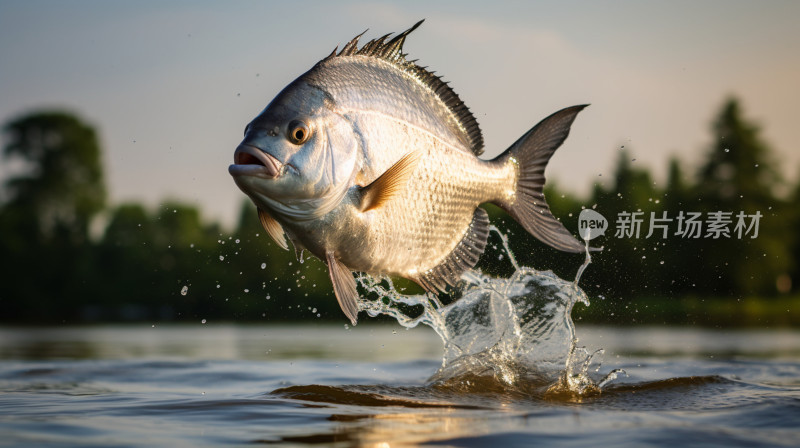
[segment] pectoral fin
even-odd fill
[[[345,265],[335,258],[333,251],[327,251],[326,256],[330,278],[331,278],[337,300],[343,312],[350,320],[353,325],[357,325],[357,315],[359,310],[358,303],[358,295],[355,281],[350,270]]]
[[[262,209],[258,207],[258,215],[261,223],[267,233],[275,242],[278,246],[285,250],[288,250],[288,244],[286,241],[284,231],[279,223],[266,212]]]
[[[401,193],[405,187],[409,178],[414,171],[420,156],[419,152],[412,152],[407,154],[371,183],[361,189],[361,211],[365,212],[380,207],[388,201],[394,196]]]

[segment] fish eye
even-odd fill
[[[289,123],[287,130],[287,137],[292,144],[299,145],[305,143],[309,138],[311,134],[311,130],[303,121],[299,120],[294,120]]]

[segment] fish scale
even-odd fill
[[[546,163],[567,136],[577,113],[586,106],[575,106],[558,111],[540,122],[494,160],[480,160],[484,142],[476,120],[451,87],[429,71],[405,59],[402,48],[405,39],[421,22],[388,40],[388,35],[358,47],[358,37],[317,64],[286,87],[247,127],[244,139],[236,150],[229,171],[239,188],[254,201],[267,233],[285,248],[285,234],[297,249],[306,249],[327,263],[336,298],[345,314],[354,325],[359,311],[358,293],[352,271],[406,277],[434,293],[456,284],[464,271],[473,267],[487,244],[489,222],[487,215],[478,205],[489,202],[502,207],[530,233],[556,249],[578,253],[585,249],[551,213],[542,193]]]
[[[367,271],[396,274],[406,277],[412,276],[416,272],[422,272],[440,264],[460,241],[467,230],[476,207],[481,203],[500,196],[504,187],[512,181],[515,174],[512,166],[493,166],[479,160],[468,154],[455,151],[433,150],[438,157],[425,156],[408,182],[408,197],[398,198],[386,204],[385,209],[376,213],[375,220],[364,230],[369,233],[391,236],[386,243],[379,246],[371,257],[379,263]],[[423,249],[415,252],[416,258],[410,259],[406,256],[392,256],[402,252],[397,248],[410,243]],[[348,265],[348,259],[343,257],[343,261]],[[395,217],[403,217],[399,223]]]

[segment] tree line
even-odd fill
[[[107,321],[250,321],[265,322],[324,319],[343,322],[324,265],[316,258],[279,249],[260,226],[254,205],[243,199],[237,226],[231,231],[214,222],[203,221],[199,208],[177,201],[166,201],[152,209],[137,203],[108,204],[96,130],[71,112],[46,110],[27,113],[5,123],[3,156],[9,172],[0,197],[0,321],[11,323],[73,323]],[[711,125],[712,144],[706,148],[700,166],[690,167],[676,158],[669,163],[666,183],[656,184],[650,171],[637,165],[630,148],[621,148],[612,178],[596,184],[586,199],[562,192],[554,182],[549,183],[545,194],[553,212],[577,236],[579,215],[584,208],[595,210],[607,220],[605,235],[590,242],[597,248],[580,284],[594,301],[590,308],[575,310],[579,319],[620,324],[642,322],[735,324],[756,322],[770,307],[774,309],[766,323],[799,323],[798,310],[773,311],[800,303],[798,299],[800,244],[795,232],[800,226],[800,181],[793,185],[781,179],[773,150],[763,141],[758,127],[746,119],[739,102],[734,97],[725,101]],[[522,264],[572,279],[585,256],[559,253],[536,241],[498,208],[486,205],[493,223],[509,236],[512,252]],[[494,234],[478,268],[495,275],[509,275],[512,268],[504,259],[499,237]],[[397,283],[408,291],[420,291],[410,282]],[[104,228],[96,229],[99,216],[105,217]]]

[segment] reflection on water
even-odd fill
[[[360,325],[352,330],[336,325],[297,325],[249,326],[199,324],[195,325],[118,325],[106,326],[22,328],[0,329],[0,359],[118,359],[141,358],[238,359],[262,360],[295,358],[300,359],[330,359],[379,361],[435,358],[441,355],[441,344],[433,332],[428,330],[411,331],[383,325]],[[374,340],[381,340],[381,344],[374,344]]]
[[[393,325],[378,325],[367,322],[351,328],[337,325],[279,325],[257,326],[224,324],[170,325],[120,325],[65,327],[0,327],[0,360],[56,360],[168,358],[172,359],[237,360],[310,359],[352,361],[372,361],[441,360],[442,342],[433,331],[424,327],[409,330]],[[746,357],[795,360],[800,358],[800,331],[786,328],[776,329],[737,329],[717,330],[692,327],[620,327],[581,325],[575,332],[581,343],[591,348],[605,347],[608,356],[622,356],[705,359]]]

